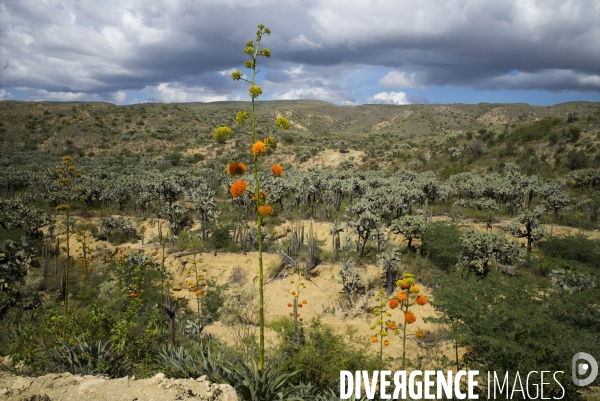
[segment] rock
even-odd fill
[[[103,379],[94,379],[92,380],[84,381],[79,387],[78,392],[79,394],[83,394],[87,392],[94,392],[94,388],[89,388],[97,385],[102,384],[107,380]]]
[[[218,384],[220,392],[221,390],[221,395],[219,401],[238,401],[238,398],[235,389],[231,386],[227,384]]]
[[[195,379],[167,379],[162,372],[149,379],[136,380],[132,377],[125,377],[117,379],[108,379],[104,377],[94,376],[83,377],[66,373],[54,374],[32,378],[14,376],[4,372],[0,372],[0,399],[8,401],[55,401],[59,400],[103,401],[123,400],[128,401],[138,400],[159,401],[191,400],[214,401],[239,401],[235,391],[231,386],[224,384],[211,384],[205,376]]]
[[[18,377],[13,383],[11,387],[12,390],[19,391],[23,391],[29,388],[30,387],[34,380],[30,378],[20,377]]]

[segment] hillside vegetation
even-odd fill
[[[307,399],[336,400],[340,370],[422,369],[510,371],[511,380],[530,371],[565,371],[560,380],[569,401],[597,395],[597,387],[579,388],[571,382],[571,357],[578,351],[600,356],[600,109],[597,103],[576,102],[541,108],[522,104],[434,105],[340,107],[317,101],[257,102],[258,121],[286,116],[291,128],[281,135],[269,124],[259,125],[258,138],[273,136],[278,144],[255,158],[249,136],[234,123],[237,111],[247,109],[249,103],[233,102],[121,106],[93,103],[41,103],[4,101],[0,103],[0,346],[1,368],[14,374],[37,375],[67,371],[71,374],[152,377],[161,372],[180,379],[206,375],[211,381],[231,384],[244,399],[250,399],[246,384],[279,382],[288,395]],[[270,207],[260,226],[264,254],[267,346],[265,381],[252,362],[257,357],[257,280],[258,230],[253,195],[238,183],[253,178],[230,176],[233,162],[250,166],[258,159],[263,203]],[[230,125],[239,134],[215,140],[212,133],[221,125]],[[560,397],[560,386],[549,386],[545,395]],[[264,399],[278,399],[266,386],[251,391],[264,391]]]

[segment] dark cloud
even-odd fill
[[[10,61],[2,76],[4,88],[20,88],[39,98],[123,99],[122,91],[144,91],[152,100],[233,98],[245,95],[245,90],[221,72],[241,67],[246,58],[242,51],[245,42],[253,38],[257,23],[264,22],[274,33],[265,39],[265,45],[273,51],[273,59],[260,62],[269,70],[265,79],[274,98],[310,97],[346,104],[357,102],[352,88],[346,87],[342,79],[344,71],[362,66],[382,66],[388,72],[372,79],[383,88],[378,92],[391,94],[390,88],[407,89],[450,85],[475,89],[530,89],[587,92],[600,90],[600,18],[597,1],[517,0],[492,2],[485,0],[351,2],[339,0],[280,1],[270,0],[210,0],[199,2],[184,0],[143,1],[139,0],[66,0],[58,4],[43,0],[20,0],[3,2],[2,60]],[[399,102],[404,100],[388,95],[384,102]],[[512,70],[520,73],[511,77]]]

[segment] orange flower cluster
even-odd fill
[[[282,175],[283,170],[281,166],[276,164],[275,163],[272,167],[272,172],[274,176],[279,177]]]
[[[397,295],[397,299],[400,301],[405,301],[407,297],[406,293],[404,292],[399,292]]]
[[[266,148],[265,143],[261,141],[258,141],[254,143],[252,147],[252,152],[254,156],[258,156],[265,153],[266,152]]]
[[[391,309],[394,309],[398,307],[399,303],[400,302],[396,299],[393,299],[389,301],[389,305]]]
[[[262,217],[266,217],[272,215],[274,212],[272,207],[270,206],[264,206],[262,205],[258,207],[258,212]]]
[[[230,190],[230,194],[231,194],[233,198],[237,198],[241,196],[244,192],[248,184],[244,181],[236,181],[231,185]]]
[[[240,176],[245,174],[247,170],[247,168],[243,163],[231,162],[233,163],[229,163],[226,169],[227,173],[232,176]]]
[[[421,306],[425,305],[427,302],[427,300],[425,296],[419,295],[416,299],[417,304],[419,304]]]
[[[409,312],[406,312],[404,316],[406,324],[411,324],[415,322],[416,321],[416,317],[412,312],[408,311]]]

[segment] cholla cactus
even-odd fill
[[[426,228],[428,224],[419,216],[405,215],[398,219],[394,220],[391,226],[391,232],[404,235],[408,242],[408,249],[412,249],[412,241],[416,238],[420,238],[423,232]]]
[[[385,278],[386,288],[385,292],[387,296],[391,295],[394,289],[393,272],[395,265],[399,260],[399,250],[395,245],[390,249],[382,252],[378,255],[378,259],[377,266],[384,270],[384,274]]]
[[[241,71],[236,71],[231,74],[232,79],[236,81],[244,81],[249,84],[248,93],[251,100],[251,111],[239,111],[236,116],[236,121],[239,125],[243,125],[249,120],[251,124],[250,134],[252,143],[254,186],[253,191],[255,208],[257,215],[257,237],[259,257],[259,324],[260,328],[259,343],[259,358],[258,369],[263,372],[264,366],[264,323],[263,262],[262,258],[263,246],[263,239],[261,231],[262,218],[272,215],[274,212],[271,206],[266,205],[268,194],[261,193],[259,178],[258,174],[259,160],[266,154],[267,148],[275,150],[277,146],[276,140],[270,136],[260,140],[256,138],[257,124],[255,113],[255,101],[263,92],[261,87],[255,85],[255,80],[258,57],[271,57],[270,49],[260,47],[263,36],[271,33],[270,29],[260,24],[256,33],[255,41],[250,40],[246,44],[244,51],[250,58],[243,65],[251,71],[251,77],[247,80]],[[249,184],[241,179],[231,184],[230,193],[233,198],[241,197]],[[228,164],[227,171],[231,176],[243,176],[247,169],[245,165],[236,162]],[[226,126],[220,126],[214,132],[214,138],[221,141],[233,133],[232,129]],[[273,124],[283,130],[287,130],[291,125],[285,117],[278,117]],[[275,176],[281,176],[283,171],[280,166],[273,166],[271,170]]]
[[[339,274],[343,288],[343,289],[351,303],[354,295],[359,294],[364,294],[366,290],[366,286],[361,276],[358,271],[354,266],[354,260],[351,258],[346,259],[346,260],[339,263],[342,268]]]
[[[473,228],[469,228],[464,231],[461,240],[463,249],[457,265],[459,268],[472,269],[481,275],[486,275],[491,265],[498,263],[504,265],[513,265],[522,261],[523,256],[523,252],[518,242],[514,240],[509,240],[506,236],[492,232],[483,232]]]
[[[132,222],[121,217],[114,218],[110,216],[101,219],[99,223],[99,227],[106,236],[109,241],[118,243],[137,238],[137,232]]]
[[[557,178],[556,180],[545,183],[540,190],[541,199],[545,207],[554,213],[555,218],[558,218],[561,210],[568,206],[569,202],[569,198],[565,192],[566,180],[562,178]]]
[[[220,212],[214,210],[216,203],[214,197],[214,191],[210,190],[205,184],[200,188],[194,188],[185,192],[185,199],[194,203],[193,207],[199,215],[200,219],[202,239],[207,240],[207,224],[216,220],[220,214]]]
[[[504,227],[505,231],[519,238],[526,238],[527,242],[527,253],[530,253],[532,248],[532,244],[542,239],[544,235],[544,228],[541,224],[541,218],[545,212],[544,207],[538,206],[533,210],[525,210],[517,217],[516,222]],[[524,229],[520,227],[523,225]]]
[[[334,259],[337,260],[340,249],[341,248],[340,235],[339,235],[343,230],[339,222],[335,221],[331,226],[330,230],[330,234],[332,237],[332,247],[334,254]]]
[[[169,228],[172,234],[176,235],[183,230],[187,228],[191,228],[193,224],[193,221],[189,215],[189,211],[188,207],[184,204],[180,203],[172,203],[170,204],[166,204],[162,207],[160,211],[160,215],[167,220]]]
[[[366,243],[371,237],[372,232],[376,230],[381,223],[380,217],[375,213],[371,211],[371,205],[365,201],[360,200],[354,203],[348,208],[348,212],[352,213],[356,213],[357,217],[349,222],[349,226],[352,227],[358,238],[357,243],[357,250],[359,258],[362,257]]]
[[[460,155],[460,151],[455,147],[451,147],[447,149],[451,159],[455,159],[459,157]]]

